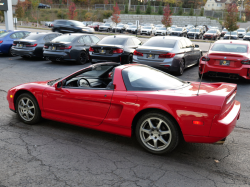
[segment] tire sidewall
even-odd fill
[[[151,113],[147,113],[140,118],[137,123],[135,130],[136,138],[140,145],[149,152],[155,154],[163,154],[168,153],[174,150],[178,144],[180,140],[179,129],[178,131],[177,125],[173,120],[165,115],[166,114],[153,112]],[[161,119],[168,124],[169,127],[172,135],[172,138],[170,143],[168,147],[163,150],[159,151],[155,151],[148,148],[142,141],[140,137],[140,128],[143,122],[144,121],[149,118],[151,118],[152,117],[156,117]]]
[[[86,64],[88,60],[84,61],[86,62],[81,62],[81,60],[80,59],[82,54],[84,53],[87,59],[87,53],[85,51],[81,51],[77,59],[77,63],[81,65],[82,65]]]

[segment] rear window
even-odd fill
[[[207,33],[216,33],[218,31],[214,30],[211,30],[207,31]]]
[[[148,41],[143,44],[143,46],[161,47],[168,48],[174,48],[176,41],[177,40],[169,39],[164,39],[161,37],[157,38],[152,38],[148,40]]]
[[[211,50],[213,51],[224,52],[229,52],[242,53],[246,53],[248,48],[248,46],[247,45],[237,44],[229,44],[217,43],[216,45],[215,43]]]
[[[0,34],[0,38],[2,38],[9,34],[9,32],[1,32]]]
[[[78,36],[70,35],[63,35],[61,36],[57,37],[51,41],[55,42],[71,42]]]
[[[100,42],[99,40],[98,44],[102,44],[115,45],[124,45],[127,39],[126,38],[122,38],[114,37],[116,38],[112,37],[107,37],[103,38]]]
[[[146,67],[140,66],[135,66],[133,67],[129,67],[123,70],[122,74],[127,90],[131,91],[132,90],[138,91],[149,90],[157,90],[172,89],[176,89],[182,87],[185,83],[185,82],[173,76],[153,68]]]
[[[24,39],[31,40],[35,40],[40,39],[38,38],[45,36],[43,35],[35,34],[31,34],[29,35]]]

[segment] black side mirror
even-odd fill
[[[195,48],[199,48],[199,45],[195,44]]]
[[[55,90],[61,91],[60,90],[62,89],[62,85],[63,85],[62,81],[61,81],[55,84]]]

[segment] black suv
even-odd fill
[[[38,8],[42,8],[46,9],[47,8],[51,8],[51,6],[49,5],[44,4],[40,3],[39,3]]]
[[[175,27],[177,28],[173,28],[171,32],[170,36],[180,36],[178,37],[182,36],[186,37],[187,35],[187,31],[185,27]]]
[[[95,32],[93,28],[88,27],[84,26],[82,22],[77,21],[73,20],[55,20],[53,24],[52,31],[52,32],[69,33],[89,33],[91,34]]]

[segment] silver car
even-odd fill
[[[141,34],[150,35],[152,34],[153,27],[151,26],[143,26],[141,29],[141,33],[139,34],[143,35]]]
[[[244,38],[244,37],[246,34],[246,29],[244,28],[239,28],[237,31],[240,38]]]
[[[171,72],[175,73],[179,75],[182,75],[185,68],[195,65],[198,65],[200,57],[202,56],[202,51],[200,50],[198,45],[194,45],[190,40],[184,37],[166,36],[157,36],[151,38],[141,46],[137,48],[134,52],[133,59],[133,63],[145,64],[164,71]]]

